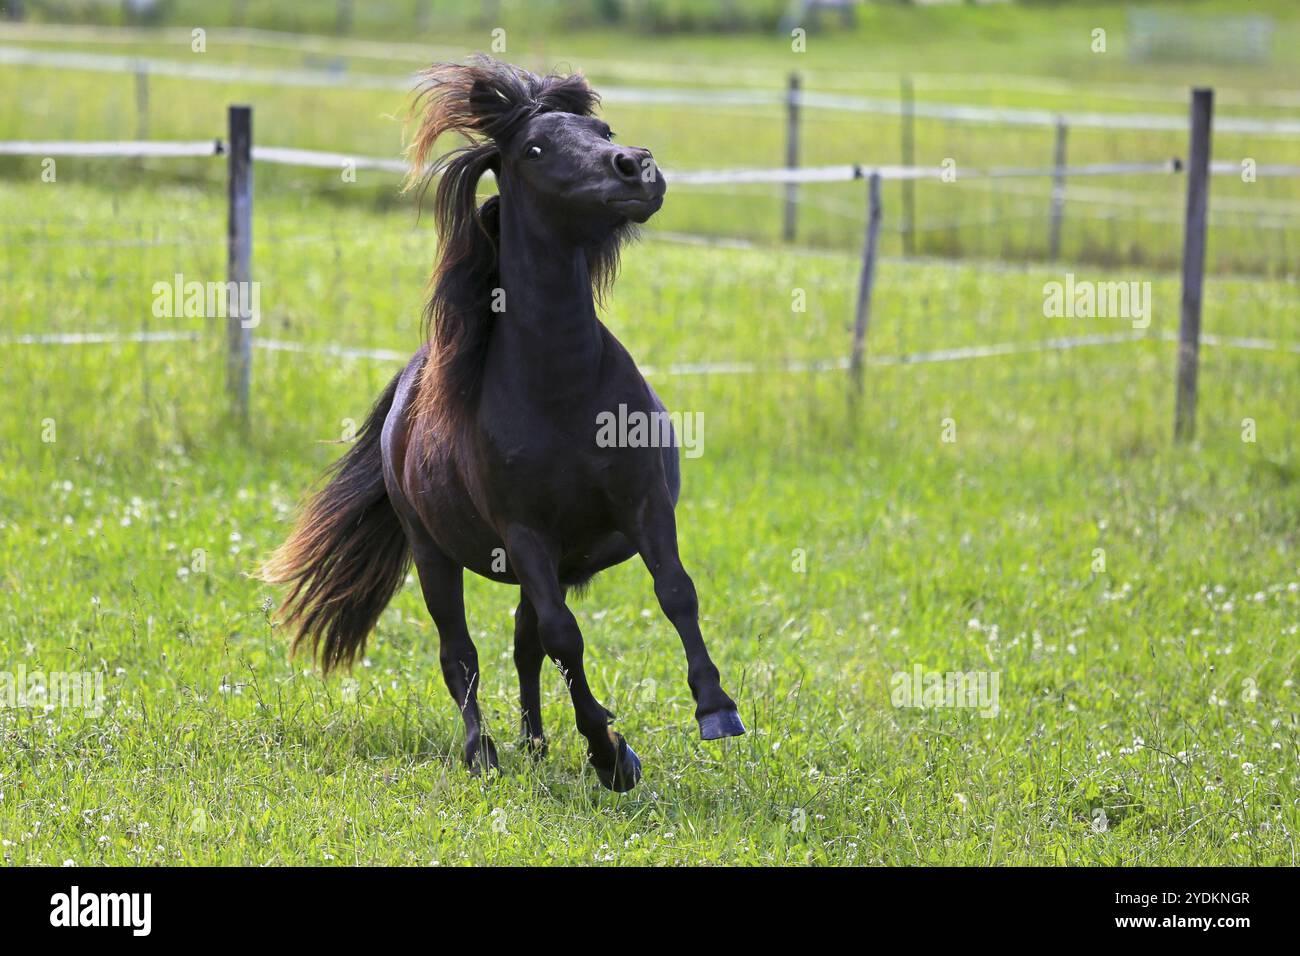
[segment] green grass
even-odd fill
[[[220,326],[151,316],[151,285],[178,272],[206,280],[224,269],[220,191],[186,185],[103,188],[62,177],[55,186],[0,180],[6,244],[0,256],[0,336],[55,331],[194,330],[195,343],[61,347],[3,346],[0,362],[0,658],[6,671],[90,671],[103,675],[104,710],[0,708],[0,857],[6,864],[273,863],[864,863],[1297,864],[1297,650],[1300,646],[1300,430],[1294,417],[1300,361],[1292,351],[1204,350],[1197,444],[1170,443],[1174,347],[1164,341],[869,370],[864,403],[851,412],[841,372],[654,377],[670,408],[704,414],[704,456],[687,462],[679,522],[683,556],[700,590],[706,638],[751,732],[724,744],[697,741],[680,647],[638,565],[603,574],[575,609],[587,640],[590,681],[644,761],[645,779],[630,795],[607,794],[586,768],[563,682],[548,669],[543,698],[552,755],[535,767],[515,747],[516,687],[509,645],[514,589],[468,581],[469,624],[483,660],[481,703],[502,752],[502,775],[474,781],[459,766],[461,723],[439,675],[436,637],[412,582],[397,595],[351,680],[322,681],[287,653],[264,608],[276,595],[246,575],[284,535],[297,499],[334,455],[347,419],[359,419],[394,368],[388,363],[258,351],[251,434],[244,440],[223,418]],[[607,320],[642,363],[844,356],[857,266],[852,254],[703,248],[652,240],[630,248]],[[258,200],[256,260],[265,313],[258,337],[414,350],[422,281],[433,255],[429,220],[264,186]],[[869,348],[874,356],[1128,328],[1125,322],[1042,318],[1042,287],[1066,270],[885,262],[881,268]],[[1214,277],[1207,292],[1206,331],[1296,342],[1293,283]],[[891,676],[914,668],[998,673],[1000,713],[893,707]],[[1177,328],[1178,284],[1154,275],[1152,333]],[[1076,267],[1082,279],[1149,277]],[[808,311],[791,312],[793,289],[806,290]]]

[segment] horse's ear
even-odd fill
[[[599,105],[600,97],[588,84],[584,76],[576,73],[566,76],[549,76],[541,80],[541,87],[536,96],[538,102],[547,110],[575,114],[581,116],[591,115]]]
[[[539,77],[517,67],[482,56],[470,64],[439,63],[422,72],[420,87],[412,104],[411,115],[418,127],[407,152],[411,166],[407,189],[427,183],[428,164],[439,136],[452,131],[466,136],[476,147],[505,141],[521,121],[538,112],[562,112],[585,116],[593,113],[600,99],[581,74]],[[499,172],[499,158],[489,167]]]

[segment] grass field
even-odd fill
[[[902,262],[888,191],[885,256],[877,276],[863,401],[851,405],[845,372],[788,368],[847,356],[858,268],[862,189],[807,191],[800,247],[776,246],[780,193],[711,195],[677,189],[626,260],[605,317],[672,409],[703,415],[703,455],[686,460],[678,518],[683,556],[700,592],[705,637],[751,732],[722,744],[698,741],[681,648],[639,564],[609,570],[574,607],[586,639],[588,678],[645,764],[642,783],[625,796],[605,792],[587,767],[562,679],[548,669],[542,688],[551,756],[536,766],[518,748],[511,589],[467,578],[469,623],[483,667],[480,701],[503,760],[499,777],[470,779],[460,764],[463,727],[439,673],[436,635],[412,580],[397,594],[354,673],[324,682],[270,621],[277,594],[248,575],[287,532],[296,505],[397,367],[391,360],[328,355],[327,348],[414,351],[434,236],[386,178],[258,167],[254,257],[263,315],[254,337],[315,350],[255,352],[251,425],[246,435],[226,418],[223,320],[154,316],[154,283],[225,276],[225,216],[220,162],[59,162],[57,182],[41,182],[39,159],[0,160],[0,743],[0,863],[15,864],[1196,864],[1297,865],[1300,818],[1300,335],[1294,227],[1255,228],[1295,207],[1297,182],[1215,180],[1196,442],[1172,443],[1178,255],[1180,179],[1102,182],[1111,199],[1068,206],[1063,262],[1040,264],[1047,193],[991,193],[963,184],[917,194],[922,218],[970,222],[925,233],[920,258]],[[1006,105],[1182,112],[1179,100],[1141,97],[1214,81],[1227,114],[1293,116],[1276,98],[1298,84],[1291,65],[1193,67],[1095,58],[1072,44],[1097,21],[1122,23],[1120,5],[906,11],[882,4],[855,33],[817,35],[805,66],[810,87],[891,95],[900,68],[917,73],[917,98]],[[226,102],[253,101],[259,142],[390,155],[399,145],[398,95],[194,84],[154,78],[148,134],[159,139],[219,136]],[[597,81],[780,86],[789,67],[785,44],[766,35],[633,37],[616,31],[563,32],[520,17],[524,58],[591,60]],[[133,137],[132,78],[0,66],[0,139]],[[781,116],[610,108],[623,140],[650,144],[669,169],[779,164]],[[1151,326],[1133,340],[1066,350],[1027,350],[1051,338],[1134,333],[1129,320],[1044,318],[1044,287],[1070,272],[1087,281],[1151,281]],[[1051,135],[918,125],[918,161],[957,150],[970,164],[1047,161]],[[897,125],[810,115],[807,162],[896,161]],[[997,709],[896,706],[896,677],[916,670],[996,679]],[[1168,156],[1184,148],[1178,136],[1071,134],[1077,162]],[[16,708],[3,695],[20,674],[49,689],[66,673],[89,673],[103,689],[102,709],[62,706],[40,694]],[[4,26],[0,43],[179,58],[161,34],[101,45],[73,31],[57,40]],[[358,5],[357,34],[470,49],[474,28],[406,34],[360,13],[404,4]],[[323,65],[334,53],[287,53],[248,43],[213,47],[214,60],[296,67]],[[1222,139],[1215,156],[1299,163],[1296,141]],[[183,341],[36,346],[24,336],[186,333]],[[1298,20],[1285,3],[1257,3],[1278,20],[1278,50],[1294,47]],[[1022,347],[997,356],[914,362],[929,352],[1002,344]],[[674,364],[756,363],[760,373],[674,374]],[[292,28],[280,0],[247,6],[259,27]],[[750,249],[682,242],[682,232],[753,238]],[[396,72],[418,64],[352,56],[351,69]]]
[[[246,445],[222,420],[220,342],[215,328],[150,319],[150,327],[198,331],[198,343],[5,348],[0,385],[10,397],[0,416],[0,653],[13,669],[102,673],[105,709],[0,710],[0,857],[8,863],[571,862],[1296,863],[1299,456],[1295,355],[1211,348],[1203,357],[1200,443],[1170,447],[1173,346],[1156,341],[947,364],[871,368],[864,407],[850,414],[842,372],[655,377],[670,407],[704,413],[704,455],[688,462],[680,519],[684,554],[701,590],[706,634],[752,733],[722,746],[697,741],[680,650],[638,566],[606,573],[579,606],[593,683],[646,763],[644,783],[623,798],[605,793],[587,770],[559,676],[544,685],[552,757],[538,768],[507,746],[500,780],[472,781],[458,766],[460,721],[439,679],[435,636],[413,585],[401,591],[351,680],[323,682],[287,653],[264,608],[274,595],[245,576],[283,534],[298,495],[333,456],[346,419],[358,419],[393,368],[390,363],[258,352],[252,433]],[[696,248],[651,241],[631,249],[608,320],[642,362],[831,357],[845,354],[853,257]],[[7,331],[140,330],[154,279],[219,267],[220,204],[191,190],[66,188],[36,241],[9,250],[2,298]],[[420,280],[432,249],[407,215],[344,210],[296,197],[261,204],[264,335],[330,344],[414,348]],[[872,354],[1079,333],[1080,321],[1041,318],[1043,272],[897,263],[883,271]],[[499,743],[514,741],[516,685],[508,646],[514,590],[472,581],[467,605],[484,664],[483,706]],[[1206,331],[1294,333],[1294,287],[1253,279],[1213,283]],[[999,674],[999,714],[892,706],[891,677],[915,668]],[[1152,333],[1176,323],[1177,283],[1157,279]],[[0,199],[19,218],[49,193],[5,183]],[[128,237],[135,221],[157,224],[143,245],[111,246],[97,230]],[[795,287],[810,289],[808,313],[789,311]],[[1257,442],[1242,442],[1242,418],[1257,422]]]

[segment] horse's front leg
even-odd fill
[[[619,792],[631,789],[640,778],[641,766],[638,758],[623,738],[609,727],[609,713],[595,698],[588,684],[583,664],[584,643],[577,622],[564,600],[564,592],[559,582],[556,550],[544,537],[523,526],[511,525],[504,537],[511,567],[536,615],[538,635],[545,653],[559,664],[569,688],[579,732],[587,739],[589,759],[603,786]]]
[[[484,731],[477,696],[480,679],[477,653],[467,628],[463,598],[463,569],[444,555],[430,543],[417,543],[412,550],[425,603],[439,633],[441,667],[446,685],[462,715],[466,733],[464,759],[472,774],[498,767],[498,757],[494,743]]]
[[[718,670],[710,658],[699,627],[697,592],[679,557],[673,502],[665,488],[643,500],[626,532],[636,547],[653,578],[656,597],[663,611],[680,636],[688,663],[687,680],[696,704],[696,717],[702,738],[708,740],[740,735],[746,732],[734,702],[722,689]]]

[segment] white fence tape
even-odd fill
[[[190,141],[0,141],[0,155],[17,155],[47,157],[199,157],[220,155],[225,149],[221,140]]]
[[[257,162],[318,168],[327,168],[337,170],[349,165],[356,169],[372,169],[405,175],[411,166],[403,160],[361,156],[339,153],[253,145],[251,151],[252,159]]]
[[[1175,343],[1180,339],[1176,332],[1154,333],[1134,330],[1027,341],[966,346],[912,353],[867,355],[866,364],[879,367],[897,367],[954,362],[973,359],[1068,350],[1143,341]],[[677,363],[662,366],[644,365],[641,370],[649,377],[766,374],[782,372],[814,372],[846,370],[850,367],[847,357],[816,360],[790,360],[779,362],[732,361]],[[199,340],[201,335],[191,332],[112,332],[106,333],[53,333],[0,337],[0,347],[15,345],[57,346],[64,345],[162,343]],[[264,350],[342,358],[404,363],[414,353],[388,349],[365,348],[272,339],[255,339],[253,345]],[[1216,347],[1300,354],[1300,344],[1254,337],[1221,336],[1202,333],[1201,344]]]
[[[0,45],[0,65],[9,65],[120,73],[145,73],[217,82],[281,86],[307,86],[410,91],[415,81],[414,75],[392,76],[345,71],[272,69],[103,54],[61,52]],[[911,108],[917,118],[981,124],[1054,127],[1060,120],[1075,128],[1187,131],[1188,117],[1182,114],[1053,111],[1045,109],[982,106],[916,101]],[[653,88],[603,85],[601,91],[604,102],[708,108],[747,106],[784,106],[788,94],[778,91],[702,88]],[[797,98],[807,108],[877,115],[901,115],[902,105],[897,99],[802,91]],[[1214,119],[1217,132],[1271,136],[1300,136],[1300,120],[1221,116]]]
[[[428,43],[293,33],[246,27],[221,27],[208,30],[208,43],[227,47],[246,46],[347,59],[354,58],[425,65],[434,60],[458,60],[468,52],[462,47],[432,45]],[[1187,92],[1176,85],[1068,81],[1053,77],[984,72],[938,73],[916,72],[909,75],[917,91],[953,92],[1014,90],[1044,96],[1075,96],[1083,94],[1119,99],[1186,104]],[[191,29],[182,28],[22,23],[0,24],[0,41],[72,43],[106,45],[143,44],[172,44],[187,49],[192,41]],[[632,61],[584,57],[577,65],[588,72],[611,76],[626,75],[657,83],[678,83],[695,80],[716,85],[771,82],[772,67],[701,63]],[[1216,99],[1224,105],[1290,108],[1300,107],[1300,89],[1235,88],[1216,86]],[[898,87],[899,73],[861,70],[805,70],[811,86],[822,76],[842,87],[858,84],[892,90]]]
[[[1179,159],[1140,162],[1087,164],[1057,169],[1053,166],[969,168],[881,166],[855,164],[796,168],[662,171],[672,185],[692,186],[844,182],[864,179],[877,172],[883,180],[941,180],[948,176],[956,181],[976,179],[1036,178],[1062,175],[1069,179],[1122,175],[1169,174],[1181,171]],[[226,151],[222,140],[191,141],[0,141],[0,155],[88,157],[191,157],[220,156]],[[337,170],[348,166],[406,175],[409,166],[404,160],[328,151],[253,145],[252,156],[256,162]],[[1256,167],[1256,177],[1268,178],[1300,177],[1300,165],[1264,165]],[[1240,176],[1242,167],[1232,161],[1211,163],[1212,174]]]
[[[112,73],[139,73],[223,83],[245,83],[270,86],[344,88],[355,89],[409,91],[415,82],[415,75],[399,76],[356,73],[344,71],[273,69],[239,65],[232,66],[110,54],[73,53],[0,46],[0,65]]]

